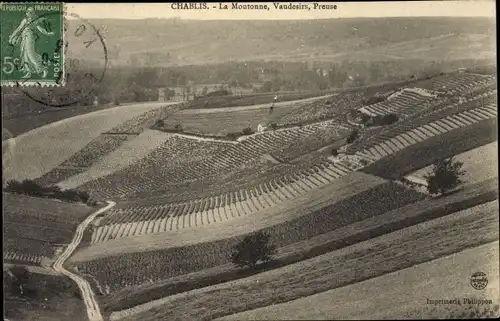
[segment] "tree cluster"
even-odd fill
[[[233,248],[231,256],[231,262],[239,267],[245,267],[256,268],[258,264],[267,262],[271,260],[276,251],[276,247],[271,242],[269,234],[260,231],[246,236],[237,244]]]
[[[456,189],[463,182],[461,178],[465,173],[462,169],[464,163],[457,161],[453,158],[442,159],[438,160],[436,164],[434,164],[431,173],[424,176],[427,182],[427,189],[430,194],[436,194],[443,195],[452,190]]]
[[[366,126],[385,126],[390,125],[398,121],[399,117],[395,114],[393,113],[389,113],[391,114],[381,115],[371,116],[364,114],[361,115],[361,122]]]
[[[254,131],[252,128],[248,127],[247,127],[243,129],[241,133],[243,135],[251,135],[255,132]]]
[[[15,296],[26,296],[31,297],[36,295],[37,291],[36,284],[32,280],[32,275],[26,268],[22,267],[15,266],[7,270],[4,274],[4,294],[9,294]]]
[[[358,139],[359,135],[359,131],[357,130],[353,130],[350,134],[346,139],[346,141],[349,145],[350,144],[354,142]]]
[[[39,197],[57,199],[70,202],[76,202],[89,203],[90,196],[87,192],[83,191],[77,191],[72,189],[62,190],[57,186],[42,186],[31,180],[24,180],[21,182],[15,180],[8,181],[4,190],[8,192],[26,195],[35,197]]]

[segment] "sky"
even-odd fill
[[[275,9],[272,2],[262,3],[269,5],[269,10],[231,10],[231,3],[224,3],[230,8],[226,10],[219,9],[219,3],[207,3],[208,9],[201,9],[181,10],[172,8],[172,3],[76,3],[66,4],[67,13],[75,13],[83,18],[92,19],[133,19],[156,18],[173,18],[205,20],[277,20],[310,19],[346,18],[365,17],[404,17],[427,16],[447,16],[466,17],[481,16],[492,17],[496,16],[494,0],[488,1],[425,1],[411,2],[401,1],[344,3],[340,2],[319,2],[323,5],[337,5],[337,9],[314,10],[312,2],[302,2],[309,5],[310,10],[283,10]],[[291,2],[279,2],[286,5]],[[250,3],[255,5],[260,3]]]

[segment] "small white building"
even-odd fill
[[[259,132],[263,132],[267,130],[267,127],[262,125],[263,124],[259,124],[257,128],[258,133]]]

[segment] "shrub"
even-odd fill
[[[361,122],[366,126],[381,126],[390,125],[398,121],[399,117],[395,114],[390,113],[392,114],[382,115],[371,116],[364,114],[361,115]]]
[[[90,197],[89,193],[85,191],[82,191],[78,192],[78,194],[79,199],[84,203],[87,203],[89,201]]]
[[[244,239],[234,246],[231,256],[231,262],[240,267],[247,266],[251,268],[255,268],[259,262],[265,262],[270,261],[276,250],[276,247],[270,241],[270,235],[261,231],[245,236]]]
[[[347,143],[349,143],[349,144],[354,142],[359,136],[359,132],[357,130],[353,130],[349,136],[347,138]]]
[[[39,197],[54,198],[66,201],[75,202],[81,202],[86,203],[90,199],[90,195],[84,191],[79,192],[71,189],[62,191],[59,187],[54,185],[50,186],[42,186],[31,180],[24,180],[21,182],[15,180],[11,180],[6,183],[5,191],[8,192],[26,195],[30,196]]]
[[[73,292],[74,295],[77,299],[81,300],[83,299],[80,291],[79,288],[76,288]]]
[[[60,198],[65,200],[74,202],[79,200],[79,197],[78,192],[69,189],[61,192],[60,197]]]
[[[237,132],[235,133],[236,132],[233,132],[229,133],[225,136],[231,139],[235,139],[239,137],[242,134]]]
[[[339,154],[337,149],[332,149],[332,155],[334,156],[338,156],[338,154]]]
[[[250,135],[254,133],[254,132],[250,127],[246,127],[248,128],[244,128],[242,131],[242,134],[245,135]]]
[[[211,92],[206,94],[206,96],[210,97],[217,96],[226,96],[230,94],[231,93],[227,90],[223,89],[221,90],[219,90]]]
[[[368,115],[364,114],[361,114],[361,122],[365,125],[369,125],[372,121],[372,117]]]
[[[381,122],[382,122],[381,125],[389,125],[394,123],[398,121],[399,119],[399,117],[395,114],[390,113],[392,114],[383,115]]]
[[[369,164],[369,162],[365,159],[360,159],[359,161],[361,165],[365,166]]]
[[[182,125],[180,124],[176,124],[174,127],[175,130],[179,132],[182,132],[183,130]]]
[[[35,196],[43,196],[43,187],[35,183],[34,181],[30,180],[24,180],[21,182],[13,180],[7,181],[7,185],[5,190],[8,192],[13,192],[17,193],[30,195]]]
[[[9,285],[11,293],[15,295],[32,295],[36,293],[36,288],[35,284],[33,284],[32,280],[32,276],[30,272],[26,268],[18,266],[15,266],[10,269],[10,273],[12,276],[9,281]]]
[[[455,160],[453,158],[441,159],[433,166],[432,173],[428,174],[424,177],[426,179],[428,192],[431,194],[438,194],[442,195],[449,191],[454,189],[459,186],[463,181],[459,178],[465,174],[465,172],[461,170],[463,163]]]
[[[278,127],[276,123],[271,123],[268,125],[272,128],[270,129],[276,130]]]
[[[156,119],[155,126],[156,127],[164,127],[164,120],[162,119],[158,119],[157,121]]]
[[[383,96],[374,96],[370,98],[366,100],[365,100],[364,104],[366,105],[370,105],[378,103],[386,100],[387,99]]]

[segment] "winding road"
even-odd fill
[[[116,203],[112,201],[107,201],[108,205],[91,214],[77,227],[76,232],[71,243],[67,247],[63,253],[56,260],[53,265],[53,269],[58,272],[67,276],[76,282],[82,294],[82,299],[84,300],[88,316],[90,321],[102,321],[104,320],[101,314],[99,307],[92,289],[89,283],[83,278],[67,270],[63,266],[64,262],[70,257],[82,240],[83,234],[88,225],[94,220],[96,216],[108,210],[116,205]]]

